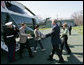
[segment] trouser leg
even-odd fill
[[[52,58],[55,53],[55,51],[58,56],[60,59],[61,53],[61,52],[58,45],[57,45],[53,46],[53,47],[52,51],[50,55]]]
[[[62,61],[64,60],[62,56],[61,50],[59,48],[59,44],[58,46],[57,44],[55,49],[57,56],[58,54],[59,60],[59,61],[63,60]]]
[[[38,41],[35,41],[34,51],[35,49],[36,51],[36,46],[37,48]]]
[[[11,62],[9,61],[14,61],[15,59],[15,44],[13,43],[14,44],[9,44],[8,47],[8,61]]]
[[[52,49],[52,51],[50,55],[49,56],[50,58],[54,58],[53,57],[55,53],[55,49]]]
[[[71,53],[71,51],[67,43],[67,41],[65,41],[65,46],[68,53]]]
[[[69,35],[71,35],[71,29],[69,32]]]
[[[59,52],[56,52],[59,58],[59,61],[64,61],[64,59],[63,59],[61,51],[59,49]]]
[[[41,49],[43,49],[43,46],[40,40],[38,42],[40,45]]]
[[[61,53],[62,53],[64,45],[64,42],[62,40],[61,49]]]
[[[19,56],[22,57],[23,49],[24,51],[25,45],[22,43],[20,43],[20,45]]]
[[[68,35],[64,36],[64,38],[63,42],[68,53],[71,53],[71,51],[69,47],[67,42],[68,38],[67,36]]]
[[[14,44],[13,53],[13,60],[15,60],[15,53],[16,47],[16,43]]]
[[[28,43],[30,42],[26,43],[26,46],[29,53],[29,56],[32,56],[32,51]]]

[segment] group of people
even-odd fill
[[[38,44],[39,44],[43,52],[44,51],[46,50],[43,46],[41,42],[41,38],[46,38],[51,36],[52,50],[49,56],[48,60],[53,61],[53,57],[55,53],[58,55],[59,59],[59,63],[65,62],[64,61],[64,60],[62,56],[62,53],[64,45],[65,45],[66,49],[67,49],[67,53],[70,54],[71,52],[70,48],[69,47],[67,42],[68,38],[67,31],[68,33],[67,25],[65,22],[63,25],[63,30],[61,34],[60,33],[60,28],[57,23],[57,20],[55,19],[51,21],[53,22],[52,23],[53,27],[51,32],[47,34],[45,34],[45,35],[40,32],[39,30],[39,26],[37,25],[35,26],[34,35],[35,35],[34,39],[35,41],[34,52],[38,52],[37,51],[36,49]],[[15,61],[15,54],[16,40],[15,39],[18,35],[16,34],[19,34],[20,40],[19,42],[20,44],[19,57],[22,58],[23,56],[22,57],[23,49],[26,48],[27,48],[29,53],[29,57],[32,57],[30,58],[34,57],[33,53],[30,47],[28,37],[33,37],[31,35],[26,33],[26,27],[27,27],[25,23],[22,23],[22,27],[21,25],[20,29],[17,29],[17,28],[13,26],[12,22],[9,22],[5,24],[7,26],[3,33],[3,35],[5,43],[8,47],[8,61],[10,62]]]

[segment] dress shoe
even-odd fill
[[[32,58],[35,56],[33,55],[28,56],[31,58]]]
[[[51,56],[50,54],[48,60],[53,61],[53,58]]]
[[[63,58],[62,60],[59,60],[58,63],[64,63],[64,62]]]
[[[71,52],[67,52],[67,54],[71,54]]]

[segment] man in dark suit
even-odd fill
[[[62,56],[62,54],[59,48],[59,44],[61,44],[60,33],[60,27],[59,27],[57,23],[56,25],[57,20],[54,19],[52,22],[53,25],[52,32],[45,35],[45,37],[47,37],[51,36],[51,40],[52,46],[53,47],[52,52],[49,56],[48,60],[52,60],[51,61],[53,60],[53,56],[55,53],[56,52],[59,58],[59,63],[62,62],[64,62],[64,60]]]

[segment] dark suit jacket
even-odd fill
[[[57,24],[52,28],[52,32],[47,34],[46,33],[46,37],[52,36],[51,37],[51,39],[52,45],[56,45],[61,43],[60,34],[60,28]]]

